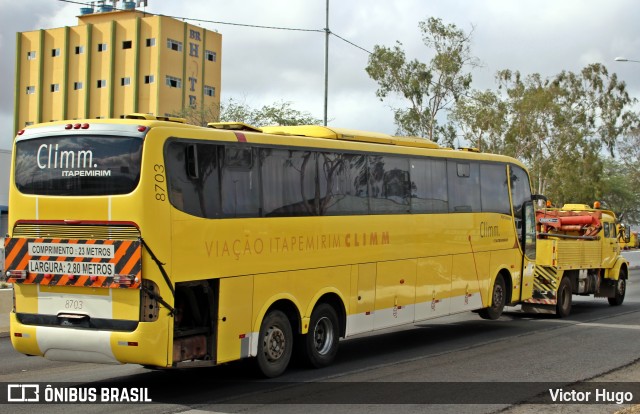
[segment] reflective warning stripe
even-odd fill
[[[557,304],[557,300],[555,299],[538,299],[532,298],[524,301],[526,303],[540,304],[551,305],[555,305]]]
[[[138,288],[141,281],[141,242],[137,240],[92,240],[29,238],[6,238],[5,243],[5,270],[27,271],[26,279],[11,277],[7,280],[12,283],[35,284],[54,286],[77,286],[111,288],[121,287],[128,288]]]
[[[552,267],[540,266],[536,266],[534,276],[534,289],[538,291],[556,291],[559,284],[559,276],[556,268]]]

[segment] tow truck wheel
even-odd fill
[[[615,290],[615,296],[612,298],[608,298],[608,301],[611,306],[618,306],[622,304],[624,300],[626,292],[626,280],[622,278],[625,276],[626,278],[626,272],[621,271],[620,278],[617,280]]]
[[[571,311],[572,303],[572,293],[571,282],[568,277],[563,277],[559,286],[557,294],[556,315],[557,317],[562,318],[569,316]]]
[[[495,280],[492,292],[491,300],[491,306],[486,308],[481,309],[478,313],[482,319],[487,319],[494,320],[498,319],[501,315],[503,311],[504,307],[506,303],[506,294],[505,283],[502,275],[498,275]]]

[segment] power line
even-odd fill
[[[333,32],[331,32],[329,33],[335,36],[341,40],[369,54],[371,54],[373,53],[356,44],[340,36]]]
[[[307,32],[326,33],[326,29],[318,29],[298,28],[275,26],[260,25],[231,22],[218,21],[186,17],[158,14],[160,16],[168,17],[184,21],[191,21],[195,22],[234,26],[252,28],[276,30],[296,31]],[[368,50],[344,38],[333,32],[329,31],[329,34],[334,36],[343,41],[369,54],[372,54]],[[82,5],[85,6],[93,6],[92,2],[83,2],[71,0],[56,0],[60,2]],[[123,10],[125,9],[114,8],[114,10]]]
[[[227,25],[255,28],[267,29],[278,30],[299,31],[310,32],[318,32],[323,33],[326,32],[322,29],[314,29],[296,28],[284,27],[272,26],[258,25],[229,22],[215,21],[211,20],[191,18],[185,17],[181,17],[169,15],[159,15],[162,16],[169,17],[180,20],[187,21],[191,21],[203,23],[207,23]]]

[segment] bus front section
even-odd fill
[[[143,144],[150,128],[131,121],[109,122],[93,121],[84,123],[50,123],[28,128],[20,132],[15,139],[9,201],[9,234],[5,241],[5,279],[14,286],[14,301],[10,322],[11,341],[15,349],[23,354],[43,356],[47,359],[103,363],[137,363],[158,366],[168,366],[167,347],[170,312],[161,312],[161,288],[150,272],[143,272],[143,251],[146,245],[141,229],[149,214],[156,220],[163,214],[163,208],[150,208],[145,200],[152,197],[144,187]],[[153,165],[148,175],[153,177]]]

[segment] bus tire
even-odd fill
[[[268,378],[276,377],[282,374],[286,369],[291,359],[293,344],[293,335],[290,321],[282,311],[274,310],[268,313],[263,320],[260,329],[257,356],[256,356],[258,368],[262,375]]]
[[[505,283],[502,275],[498,274],[494,282],[491,298],[491,306],[481,309],[478,313],[481,318],[485,319],[494,320],[498,319],[501,315],[503,311],[506,304],[506,292]]]
[[[323,302],[317,306],[312,313],[310,320],[310,325],[308,333],[304,337],[304,360],[313,367],[318,368],[324,367],[330,365],[333,361],[338,351],[339,337],[339,324],[336,312],[332,306]]]
[[[556,297],[557,302],[556,305],[556,317],[563,318],[569,316],[571,312],[572,304],[572,291],[571,282],[569,278],[565,276],[561,281],[558,290]]]
[[[612,298],[608,298],[608,301],[611,306],[617,306],[621,305],[624,301],[625,296],[626,292],[626,271],[622,270],[619,278],[616,282],[615,291],[615,296]]]

